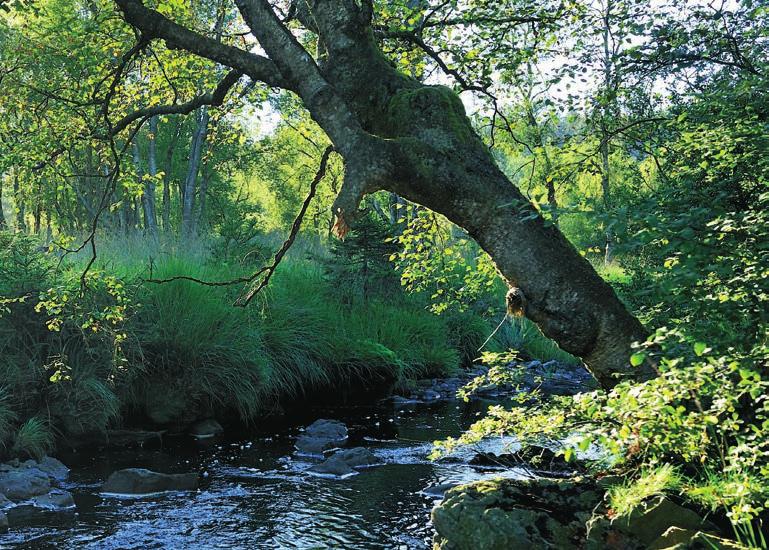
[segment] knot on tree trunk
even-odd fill
[[[526,308],[526,299],[522,290],[513,286],[506,294],[506,305],[508,314],[515,317],[521,317],[525,316]]]

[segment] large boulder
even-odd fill
[[[436,531],[433,547],[444,550],[506,550],[516,548],[540,548],[571,549],[581,547],[584,542],[586,533],[586,523],[595,507],[601,502],[603,494],[592,482],[580,479],[562,480],[539,479],[533,480],[493,479],[460,486],[448,491],[440,505],[433,509],[432,521]]]
[[[298,437],[295,446],[299,455],[322,457],[326,451],[336,448],[342,445],[347,441],[348,433],[347,427],[342,423],[335,420],[319,419],[305,429],[304,433]]]
[[[198,475],[193,473],[177,474],[169,474],[154,472],[146,469],[134,468],[115,471],[102,486],[102,493],[128,495],[142,495],[172,491],[195,491],[198,486]]]
[[[66,481],[69,475],[69,468],[60,461],[52,457],[46,456],[35,464],[35,467],[39,470],[49,475],[49,477],[59,482]]]
[[[604,515],[594,517],[590,522],[588,540],[597,547],[619,550],[627,546],[629,540],[645,548],[655,545],[664,549],[679,543],[674,541],[664,547],[666,537],[673,541],[686,535],[680,531],[696,534],[702,531],[716,531],[715,527],[692,510],[677,504],[665,496],[659,496],[648,499],[635,508],[628,514],[609,518]]]
[[[47,493],[51,488],[51,480],[48,474],[34,467],[25,467],[23,466],[0,472],[0,493],[4,494],[7,498],[13,501],[20,501],[27,500],[33,497]]]

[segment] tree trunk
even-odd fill
[[[511,289],[509,307],[525,314],[564,349],[583,358],[603,387],[613,387],[621,377],[641,378],[652,375],[651,367],[633,368],[628,364],[632,341],[645,339],[645,329],[626,309],[610,287],[552,224],[547,223],[502,173],[471,126],[458,95],[443,86],[427,86],[397,71],[381,53],[370,26],[373,3],[332,0],[295,3],[297,19],[323,42],[324,60],[314,61],[265,0],[235,0],[241,14],[269,59],[229,47],[174,26],[135,0],[116,0],[128,20],[149,35],[235,68],[256,79],[294,91],[330,139],[345,162],[345,180],[334,204],[337,234],[344,235],[356,213],[363,195],[385,189],[440,213],[464,229],[487,251]]]
[[[8,226],[5,217],[3,209],[3,185],[5,180],[5,176],[0,176],[0,230],[5,230]]]
[[[199,210],[194,227],[194,232],[199,232],[204,229],[206,221],[206,211],[208,191],[208,187],[210,176],[205,165],[203,165],[200,175],[201,179],[199,194]]]
[[[163,179],[162,219],[163,227],[164,231],[168,232],[171,230],[170,223],[171,200],[170,185],[173,166],[173,157],[175,150],[181,131],[181,123],[176,123],[174,133],[170,141],[166,152],[165,167]]]
[[[610,47],[610,35],[613,5],[612,0],[607,0],[602,18],[603,22],[602,36],[603,44],[603,70],[604,74],[603,93],[600,103],[600,131],[601,141],[600,145],[602,197],[605,211],[608,216],[611,209],[611,201],[610,194],[611,188],[610,175],[609,154],[611,135],[608,130],[608,125],[610,114],[610,94],[613,72],[613,66],[612,53]],[[609,219],[605,232],[605,246],[604,261],[605,265],[609,264],[613,259],[614,236],[611,222]]]
[[[207,108],[205,106],[200,109],[197,119],[197,123],[191,142],[187,174],[182,189],[182,237],[187,238],[191,237],[194,231],[194,203],[196,182],[199,170],[203,147],[206,141],[207,130],[209,117]]]
[[[144,212],[145,228],[147,232],[153,241],[157,241],[158,236],[155,191],[156,183],[156,177],[158,173],[157,160],[157,147],[158,117],[154,116],[149,119],[148,154],[148,172],[149,178],[144,183],[142,199],[142,204]]]
[[[15,206],[16,216],[16,232],[27,232],[25,217],[25,205],[21,193],[19,180],[18,169],[14,168],[13,171],[13,189]]]

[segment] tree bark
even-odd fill
[[[168,233],[171,229],[170,219],[171,205],[171,195],[170,190],[171,176],[173,168],[173,158],[177,143],[181,133],[181,124],[177,123],[166,151],[165,167],[163,179],[162,217],[163,229]]]
[[[191,142],[187,173],[182,190],[182,238],[190,238],[194,232],[194,205],[196,181],[198,175],[203,148],[206,141],[207,130],[209,117],[207,108],[204,106],[199,111],[196,125]]]
[[[157,158],[157,146],[158,120],[157,116],[152,116],[149,121],[148,152],[148,171],[149,179],[144,182],[142,200],[142,204],[144,212],[145,228],[150,237],[156,242],[158,237],[156,206],[155,190],[158,171]]]
[[[21,193],[19,180],[18,169],[14,167],[13,172],[13,189],[15,206],[16,216],[16,232],[21,232],[26,233],[27,230],[25,218],[26,214],[25,209],[25,205]]]
[[[8,226],[5,217],[3,209],[3,185],[5,180],[5,176],[0,176],[0,230],[5,230]]]
[[[334,205],[337,234],[344,235],[365,194],[384,189],[440,213],[464,229],[489,253],[517,301],[515,309],[524,313],[565,350],[581,357],[604,388],[613,387],[622,377],[641,378],[652,375],[651,367],[633,368],[628,363],[632,341],[645,339],[645,329],[625,308],[613,291],[554,226],[545,222],[523,195],[506,179],[471,126],[458,95],[443,86],[427,86],[397,71],[382,54],[370,28],[372,3],[343,0],[320,0],[296,3],[298,20],[323,42],[324,58],[316,62],[275,14],[267,0],[235,0],[241,14],[270,60],[254,55],[248,63],[240,61],[239,54],[204,36],[191,40],[188,29],[179,30],[159,14],[143,7],[138,0],[116,0],[126,19],[150,38],[163,38],[168,43],[238,69],[254,79],[266,81],[274,77],[275,69],[282,76],[281,86],[297,93],[316,122],[322,127],[345,162],[345,178]]]

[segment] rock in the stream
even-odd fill
[[[8,530],[9,524],[8,518],[5,512],[0,511],[0,533],[5,532]]]
[[[206,419],[197,422],[190,427],[189,434],[198,439],[205,439],[213,437],[223,432],[224,430],[222,426],[214,419]]]
[[[434,390],[430,389],[426,390],[422,393],[422,399],[426,401],[433,401],[438,400],[441,398],[441,394]]]
[[[323,456],[325,451],[333,449],[342,445],[347,441],[348,433],[347,427],[342,423],[335,420],[319,419],[305,429],[305,432],[299,436],[295,444],[298,454],[308,456]]]
[[[75,503],[72,494],[67,491],[59,489],[52,489],[49,493],[33,497],[30,501],[31,504],[37,508],[53,511],[63,511],[75,509]]]
[[[343,442],[347,439],[348,433],[348,428],[341,422],[336,420],[320,419],[314,422],[305,429],[305,435],[316,438],[335,440]]]
[[[357,473],[354,469],[341,459],[332,457],[319,464],[317,464],[308,469],[308,472],[314,475],[324,477],[345,478],[353,475]]]
[[[4,510],[6,509],[14,506],[14,503],[5,496],[4,494],[0,493],[0,510]]]
[[[52,457],[46,456],[34,465],[34,467],[47,474],[53,479],[59,482],[66,481],[69,475],[69,468],[60,461]]]
[[[440,499],[444,498],[445,493],[450,490],[456,487],[461,484],[458,482],[447,482],[429,486],[423,489],[421,493],[426,496]]]
[[[544,479],[530,480],[494,479],[459,486],[447,492],[441,504],[432,510],[432,521],[435,528],[434,548],[444,550],[499,550],[533,548],[573,549],[585,540],[586,523],[594,507],[601,502],[602,494],[592,482],[577,479],[571,480],[550,480]]]
[[[379,458],[366,448],[360,447],[339,450],[322,463],[315,465],[308,469],[309,472],[315,475],[344,478],[354,474],[356,469],[361,469],[383,464]]]
[[[7,498],[13,501],[20,501],[29,499],[35,496],[47,493],[51,488],[51,480],[48,474],[36,468],[24,466],[0,472],[0,493],[4,494]]]
[[[356,448],[343,449],[336,452],[331,458],[340,460],[344,462],[349,466],[353,468],[365,468],[383,464],[382,460],[369,450],[363,447],[354,447]]]
[[[126,495],[142,495],[173,491],[195,491],[198,486],[198,475],[193,473],[179,474],[165,474],[139,468],[131,468],[117,471],[110,475],[102,487],[102,493]]]

